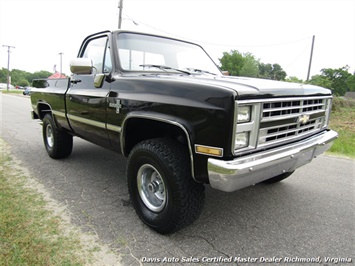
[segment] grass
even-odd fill
[[[60,216],[55,215],[51,210],[46,207],[47,203],[39,192],[35,189],[28,186],[28,177],[19,169],[14,166],[14,161],[7,150],[5,143],[0,138],[0,243],[0,265],[84,265],[90,262],[92,256],[83,252],[84,248],[79,238],[74,231],[69,231],[63,226],[63,222]]]
[[[5,89],[0,91],[5,94],[20,94],[22,95],[24,90],[12,89],[11,89],[8,91]]]
[[[355,100],[346,99],[335,97],[333,101],[333,107],[331,116],[330,121],[330,128],[338,132],[339,136],[329,151],[329,153],[346,157],[355,158]]]

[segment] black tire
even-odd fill
[[[290,171],[292,172],[287,172],[271,178],[264,181],[263,182],[263,183],[270,184],[274,183],[279,182],[287,178],[291,175],[292,175],[294,171]]]
[[[131,152],[128,159],[127,172],[127,178],[129,191],[132,203],[138,215],[142,221],[154,230],[162,234],[166,234],[175,232],[190,224],[196,220],[201,213],[204,203],[204,185],[194,181],[191,175],[191,171],[189,155],[185,147],[179,143],[168,139],[150,139],[142,142],[136,145]]]
[[[51,158],[58,159],[67,157],[71,154],[73,145],[73,136],[64,131],[59,128],[53,118],[50,114],[46,114],[43,120],[43,125],[42,129],[44,145],[48,154]]]

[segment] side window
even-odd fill
[[[107,42],[107,45],[105,53],[104,66],[103,72],[106,73],[110,73],[112,70],[112,64],[110,50],[109,42]]]
[[[86,47],[83,55],[81,56],[84,58],[88,58],[92,60],[93,64],[93,65],[96,69],[97,73],[107,73],[111,71],[112,70],[112,66],[110,54],[110,49],[108,45],[108,39],[106,36],[90,40]]]

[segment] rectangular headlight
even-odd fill
[[[251,106],[239,106],[237,112],[237,123],[241,123],[250,122],[251,116]]]
[[[245,147],[247,147],[249,144],[249,132],[240,132],[242,133],[237,133],[235,139],[235,149],[239,149]]]

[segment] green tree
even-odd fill
[[[331,89],[332,83],[332,82],[328,77],[321,75],[315,75],[311,77],[311,79],[306,83],[319,86],[326,88]]]
[[[236,50],[232,50],[228,53],[224,51],[222,58],[219,59],[219,60],[221,64],[221,70],[224,71],[228,71],[231,76],[240,76],[240,72],[244,63],[244,59],[242,54],[238,51]]]
[[[303,80],[298,78],[294,76],[291,76],[285,79],[287,80],[284,80],[288,82],[299,83],[304,83],[304,81]]]
[[[249,77],[257,77],[259,73],[258,62],[255,58],[251,53],[248,53],[244,55],[244,62],[242,67],[240,71],[240,76]]]
[[[7,76],[8,70],[4,68],[3,68],[1,69],[0,70],[0,83],[7,83]]]
[[[279,64],[269,64],[259,63],[259,75],[258,77],[267,79],[278,80],[285,80],[287,74],[282,68]]]
[[[322,74],[323,75],[329,78],[332,82],[331,89],[332,89],[334,94],[343,95],[349,90],[347,83],[347,79],[352,75],[348,72],[349,66],[344,66],[344,67],[336,69],[326,68],[328,69],[323,69],[321,70]]]
[[[355,73],[351,75],[351,77],[350,75],[346,81],[346,83],[349,89],[349,91],[354,92],[355,92]]]
[[[19,83],[21,80],[25,80],[26,79],[26,75],[29,74],[28,72],[16,69],[12,69],[10,72],[11,78],[11,84],[15,86],[20,86]]]
[[[273,68],[271,72],[271,79],[276,80],[285,80],[285,79],[287,75],[286,73],[279,64],[272,64]]]
[[[33,79],[40,79],[47,78],[52,75],[52,73],[47,71],[45,71],[41,70],[43,71],[38,71],[33,73],[29,79],[29,82],[32,82]]]
[[[333,94],[337,95],[342,96],[348,91],[355,91],[355,80],[354,75],[348,72],[349,66],[345,66],[337,69],[325,68],[321,70],[321,75],[312,76],[311,80],[308,83],[328,88],[332,90]]]
[[[259,75],[258,77],[267,79],[271,79],[270,74],[272,71],[272,65],[270,64],[259,63]]]
[[[18,86],[25,87],[30,85],[29,81],[25,79],[21,79],[17,84]]]
[[[228,71],[230,75],[235,76],[258,77],[267,79],[280,80],[285,80],[287,75],[286,73],[279,64],[266,64],[262,63],[255,59],[254,55],[247,53],[243,54],[236,50],[232,50],[228,53],[224,51],[222,58],[219,59],[221,66],[221,71]]]
[[[32,73],[25,71],[17,69],[12,69],[10,72],[11,80],[11,84],[15,86],[27,86],[32,83],[33,79],[40,79],[47,78],[53,73],[46,71],[40,71]],[[7,83],[7,76],[8,70],[4,68],[3,68],[1,69],[0,70],[0,83]]]

